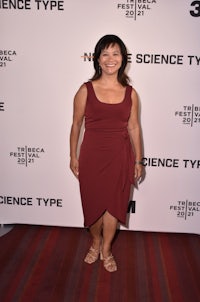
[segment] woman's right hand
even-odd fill
[[[79,172],[79,163],[77,158],[71,158],[70,163],[70,168],[75,176],[77,178],[78,178]]]

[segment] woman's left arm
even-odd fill
[[[135,155],[135,179],[138,181],[142,176],[143,171],[142,158],[142,145],[141,132],[141,128],[139,120],[139,102],[138,97],[136,92],[133,88],[132,90],[131,97],[132,101],[132,105],[130,117],[128,123],[128,130],[131,141],[132,144],[134,149]]]

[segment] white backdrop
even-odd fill
[[[179,0],[173,1],[162,0],[100,1],[89,0],[85,1],[12,1],[13,5],[8,1],[0,1],[0,27],[1,35],[0,58],[0,167],[0,223],[24,223],[82,227],[83,223],[82,211],[78,183],[69,169],[69,136],[72,119],[73,97],[80,85],[93,75],[93,66],[91,58],[96,42],[105,34],[115,34],[120,36],[127,46],[129,53],[128,73],[132,80],[132,84],[138,92],[141,103],[141,119],[144,143],[145,168],[146,176],[139,189],[134,191],[130,198],[132,207],[127,220],[129,230],[184,232],[200,233],[200,191],[199,187],[200,151],[199,135],[200,119],[200,47],[199,36],[200,14],[200,1]]]

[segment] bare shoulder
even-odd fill
[[[85,84],[82,84],[78,90],[75,95],[75,97],[81,97],[82,98],[87,97],[87,88]]]
[[[87,88],[85,84],[82,84],[76,93],[74,98],[74,102],[77,104],[82,104],[83,106],[86,102],[87,98]]]
[[[131,97],[132,101],[133,106],[134,105],[137,105],[138,103],[138,95],[135,89],[132,87]]]

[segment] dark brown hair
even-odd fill
[[[106,49],[111,45],[115,45],[115,44],[119,45],[122,57],[122,64],[118,72],[118,80],[123,86],[127,86],[129,83],[129,78],[125,72],[125,70],[127,63],[127,50],[125,45],[121,39],[118,36],[114,35],[105,35],[98,41],[95,47],[93,61],[95,72],[93,76],[90,80],[96,80],[100,78],[101,76],[101,68],[100,68],[98,60],[100,56],[102,50]]]

